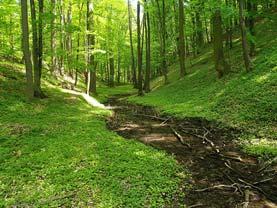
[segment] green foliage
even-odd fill
[[[21,207],[31,206],[38,207],[57,207],[62,206],[71,207],[162,207],[176,192],[180,181],[179,174],[182,170],[175,160],[164,152],[153,149],[133,140],[126,140],[106,129],[105,118],[112,112],[91,107],[78,97],[61,93],[58,89],[45,82],[44,86],[52,86],[44,89],[49,97],[43,100],[35,100],[31,103],[24,98],[24,77],[21,66],[17,66],[2,62],[0,69],[0,109],[1,113],[0,122],[0,207],[16,206]]]

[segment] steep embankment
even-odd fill
[[[226,125],[235,127],[243,130],[242,140],[244,144],[244,148],[250,152],[256,154],[266,154],[277,155],[277,143],[275,139],[277,138],[276,129],[276,114],[277,110],[276,95],[277,71],[277,32],[276,28],[277,20],[277,15],[275,14],[257,24],[257,56],[253,59],[255,68],[251,73],[245,73],[243,64],[240,40],[236,38],[234,49],[226,51],[226,55],[232,66],[232,72],[220,80],[216,78],[216,74],[214,69],[212,51],[212,46],[205,48],[201,54],[196,59],[190,58],[187,64],[188,75],[179,81],[178,65],[172,66],[169,74],[170,84],[162,87],[162,78],[154,80],[152,84],[155,90],[143,97],[133,97],[128,100],[139,104],[154,106],[163,113],[179,118],[192,117],[201,117],[210,120],[220,121]]]

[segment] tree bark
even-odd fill
[[[110,70],[109,81],[109,85],[110,87],[114,87],[115,86],[114,79],[114,72],[115,74],[114,65],[114,58],[112,55],[109,59]]]
[[[132,24],[131,7],[130,0],[128,0],[128,16],[129,30],[130,42],[131,58],[132,74],[132,80],[135,88],[139,87],[137,85],[137,79],[135,61],[134,52],[133,41],[133,37],[132,32],[133,34],[132,28]]]
[[[137,5],[137,44],[138,62],[138,95],[141,96],[143,95],[143,87],[142,78],[143,80],[142,73],[142,60],[141,43],[141,35],[140,12],[140,3],[138,0]]]
[[[243,12],[244,10],[244,4],[245,4],[244,0],[238,0],[239,2],[239,11],[240,21],[241,35],[242,39],[241,41],[242,43],[243,55],[245,67],[247,72],[251,71],[251,62],[249,54],[249,51],[246,34],[245,19]]]
[[[93,52],[93,50],[95,46],[95,36],[96,35],[92,34],[93,30],[93,6],[91,0],[87,0],[87,31],[90,33],[87,35],[88,55],[88,61],[87,65],[88,69],[88,77],[89,77],[87,85],[87,91],[88,95],[90,93],[96,94],[97,93],[96,88],[96,67]]]
[[[249,31],[251,36],[250,45],[250,53],[249,51],[250,56],[255,56],[255,42],[254,38],[256,34],[255,29],[255,14],[257,11],[257,4],[256,6],[255,2],[248,1],[247,3],[248,15],[248,23]]]
[[[53,16],[52,16],[50,25],[51,35],[51,43],[50,41],[51,49],[51,72],[52,74],[56,72],[57,68],[56,48],[56,31],[55,27],[56,19],[56,0],[51,0],[51,11],[53,12]]]
[[[179,46],[179,52],[180,70],[180,76],[181,78],[185,76],[186,72],[185,65],[185,50],[184,33],[184,4],[183,0],[179,0],[179,42],[178,40]]]
[[[40,78],[40,65],[39,61],[40,51],[39,47],[38,30],[36,15],[36,12],[34,0],[30,0],[31,14],[32,32],[32,37],[33,45],[32,43],[33,49],[32,53],[33,57],[33,61],[34,79],[34,96],[37,97],[41,97]]]
[[[213,24],[214,42],[214,52],[215,64],[215,68],[217,72],[218,76],[218,78],[220,78],[230,71],[230,67],[227,63],[224,56],[223,45],[222,23],[221,13],[219,9],[217,9],[213,17]]]
[[[21,0],[21,17],[22,37],[22,46],[24,57],[26,73],[26,93],[28,98],[31,99],[34,97],[33,80],[32,64],[31,60],[31,56],[29,46],[29,35],[28,16],[28,9],[27,0]]]
[[[146,47],[146,69],[145,74],[144,89],[146,93],[150,92],[150,84],[151,66],[151,32],[150,19],[150,15],[148,11],[146,11],[145,31]],[[145,0],[145,4],[146,2],[146,0]]]

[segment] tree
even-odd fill
[[[132,11],[131,7],[130,0],[128,0],[128,20],[129,30],[130,46],[131,58],[130,56],[131,60],[132,72],[132,77],[133,83],[135,88],[137,88],[137,79],[136,70],[135,61],[134,52],[133,41],[133,37],[132,32],[133,34],[132,27],[132,20],[131,9]]]
[[[215,64],[215,68],[217,72],[218,76],[218,78],[220,78],[230,71],[230,67],[226,61],[224,56],[223,45],[222,23],[221,13],[220,9],[216,9],[216,10],[213,17],[213,28],[214,46],[214,52]]]
[[[87,39],[88,61],[87,65],[88,71],[87,93],[88,95],[91,91],[91,93],[96,94],[96,68],[94,60],[94,56],[93,52],[95,44],[95,36],[93,33],[93,6],[91,0],[87,0],[87,32],[88,30]]]
[[[146,65],[145,76],[144,89],[146,93],[150,92],[150,83],[151,65],[151,33],[150,20],[150,16],[149,11],[146,11],[145,27],[145,31],[146,49]],[[145,4],[146,4],[146,0],[145,0]]]
[[[251,70],[252,66],[251,67],[251,62],[249,54],[249,51],[246,34],[245,20],[243,12],[244,12],[244,4],[245,4],[244,0],[238,0],[239,2],[239,10],[240,22],[241,34],[241,38],[243,53],[244,62],[247,73],[248,72]]]
[[[34,78],[34,96],[38,98],[44,98],[45,96],[42,91],[41,88],[41,83],[42,63],[42,52],[43,48],[42,31],[42,22],[43,4],[43,0],[39,0],[39,16],[38,25],[37,23],[36,14],[36,10],[34,0],[30,0],[31,12],[32,27],[33,53],[33,58]]]
[[[184,33],[184,4],[183,0],[179,0],[179,42],[178,40],[179,46],[179,52],[180,70],[180,77],[184,77],[186,73],[185,66],[185,50]]]
[[[137,42],[138,64],[138,95],[141,96],[143,95],[143,83],[142,78],[143,80],[142,73],[142,57],[141,40],[141,25],[140,14],[141,12],[140,7],[140,3],[138,0],[137,5]]]
[[[29,46],[29,35],[28,16],[28,7],[27,0],[21,0],[21,17],[22,37],[22,47],[24,55],[25,66],[26,72],[26,79],[27,83],[26,92],[29,99],[30,97],[30,99],[34,97],[33,80],[32,66],[31,57]]]

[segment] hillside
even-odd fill
[[[0,156],[0,207],[9,207],[13,206],[20,207],[57,207],[61,206],[70,207],[121,207],[127,204],[134,207],[140,207],[146,204],[158,207],[167,200],[174,196],[176,190],[179,185],[180,179],[178,175],[182,170],[173,157],[133,140],[126,140],[106,128],[105,119],[111,115],[111,111],[93,107],[89,105],[79,96],[63,93],[59,87],[51,84],[56,82],[43,81],[43,87],[48,96],[48,99],[28,101],[24,95],[24,87],[25,83],[22,65],[1,61],[0,66]],[[166,198],[161,193],[167,193]]]
[[[164,87],[162,77],[155,79],[152,83],[153,91],[143,97],[133,97],[128,100],[138,104],[154,106],[163,114],[180,118],[195,117],[200,117],[209,120],[218,121],[225,125],[237,128],[242,129],[244,134],[240,141],[245,149],[251,153],[261,155],[266,154],[273,155],[277,155],[277,133],[276,129],[277,113],[276,87],[277,79],[277,29],[276,31],[277,18],[277,14],[273,14],[258,23],[257,28],[257,54],[254,60],[254,70],[249,73],[245,73],[242,58],[241,43],[239,39],[235,39],[235,45],[233,49],[226,51],[227,56],[232,67],[232,71],[222,79],[217,79],[216,73],[214,67],[212,46],[207,46],[197,58],[189,58],[186,64],[188,73],[184,79],[178,81],[179,71],[178,64],[171,66],[169,76],[170,83]]]

